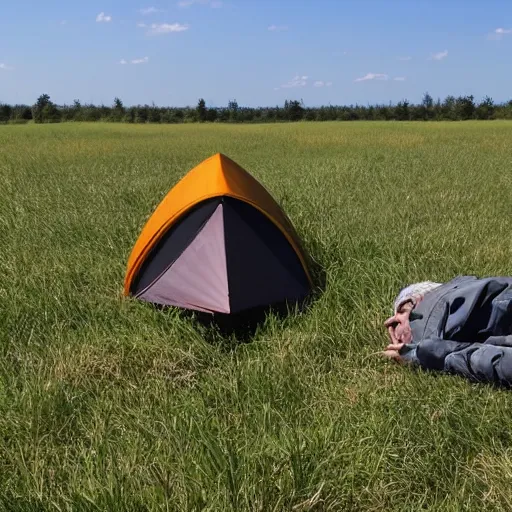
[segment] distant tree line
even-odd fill
[[[253,108],[240,106],[235,100],[229,102],[227,107],[207,107],[204,99],[200,99],[195,107],[161,107],[154,105],[141,105],[126,107],[119,98],[115,98],[113,104],[109,106],[104,105],[82,104],[79,100],[75,100],[72,105],[55,105],[48,94],[41,95],[33,106],[0,104],[0,123],[22,123],[32,121],[36,123],[50,123],[76,121],[96,121],[138,123],[182,123],[207,122],[256,123],[298,121],[347,121],[364,120],[431,121],[450,120],[454,121],[476,119],[486,120],[493,119],[512,119],[512,100],[505,103],[495,104],[489,96],[478,103],[473,96],[447,96],[443,101],[439,99],[435,100],[426,92],[420,104],[414,104],[404,100],[394,104],[306,107],[303,103],[296,100],[286,101],[283,106]]]

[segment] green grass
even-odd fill
[[[85,510],[371,510],[510,510],[512,506],[512,401],[509,392],[469,383],[457,377],[422,373],[395,365],[377,356],[387,341],[383,325],[399,287],[423,279],[447,280],[459,274],[512,275],[512,123],[340,123],[250,126],[152,126],[74,125],[0,127],[0,510]],[[307,312],[284,319],[269,318],[250,343],[238,344],[215,337],[174,311],[162,312],[121,295],[127,258],[144,222],[169,189],[192,167],[219,150],[227,154],[263,182],[289,214],[312,257],[324,268],[327,288]]]

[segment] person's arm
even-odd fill
[[[425,339],[416,344],[405,345],[400,351],[400,355],[404,360],[420,366],[425,369],[438,370],[463,376],[471,380],[489,382],[508,386],[512,385],[512,335],[491,337],[484,343],[467,343],[441,339]]]

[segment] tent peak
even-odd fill
[[[236,175],[240,173],[245,174],[249,174],[241,168],[236,162],[225,154],[220,152],[218,152],[200,163],[196,167],[196,169],[201,169],[201,173],[208,169],[210,172],[219,173],[226,177],[234,174]]]
[[[214,163],[214,165],[219,165],[221,168],[227,164],[234,164],[235,162],[225,154],[220,152],[218,152],[203,160],[202,162],[198,163],[196,167],[202,167],[206,164]]]
[[[223,153],[219,152],[212,156],[220,161],[221,163],[226,162],[234,162],[233,160]]]

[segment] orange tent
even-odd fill
[[[236,163],[224,155],[216,154],[193,169],[168,193],[145,225],[129,257],[124,286],[125,295],[131,295],[150,302],[210,312],[232,313],[260,306],[299,300],[309,294],[312,284],[306,256],[290,220],[262,185]]]

